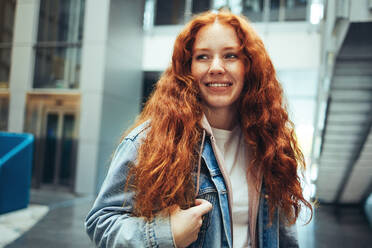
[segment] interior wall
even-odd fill
[[[142,51],[143,35],[142,30],[144,1],[133,1],[111,0],[106,48],[106,58],[104,82],[100,136],[96,190],[98,191],[106,175],[111,156],[124,130],[128,128],[132,124],[139,113],[142,100]]]
[[[142,94],[142,26],[144,1],[131,1],[113,0],[109,1],[93,0],[86,0],[86,16],[85,16],[82,58],[81,86],[82,96],[80,132],[76,186],[76,193],[97,193],[106,175],[111,155],[120,138],[121,133],[131,124],[139,112]]]
[[[16,8],[11,58],[10,84],[9,85],[11,94],[10,97],[8,123],[8,131],[13,132],[23,132],[25,107],[26,101],[26,92],[32,88],[32,84],[34,64],[34,49],[33,47],[36,40],[39,6],[39,0],[18,0],[17,3]]]
[[[103,95],[105,70],[106,49],[109,12],[109,1],[93,0],[86,0],[85,5],[84,27],[82,53],[81,82],[80,86],[81,94],[81,109],[78,152],[75,191],[78,193],[94,193],[95,189],[98,167],[98,159],[100,151],[100,131],[101,127]]]

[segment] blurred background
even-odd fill
[[[5,153],[1,151],[0,167],[0,247],[92,247],[82,224],[105,177],[111,156],[123,131],[132,124],[161,74],[169,64],[175,38],[182,27],[193,15],[208,10],[228,8],[233,12],[248,17],[263,40],[275,66],[278,78],[283,86],[290,116],[294,123],[308,166],[303,179],[306,198],[318,201],[313,220],[305,226],[307,212],[297,225],[301,247],[372,247],[372,130],[372,0],[144,0],[140,1],[120,0],[0,0],[0,130],[5,135],[11,133],[33,133],[30,166],[10,175],[5,168]],[[1,211],[2,203],[14,201],[4,196],[13,189],[12,183],[19,185],[26,180],[24,206]],[[29,170],[24,181],[17,175]],[[5,136],[0,136],[1,142],[10,144]]]

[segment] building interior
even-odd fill
[[[34,135],[34,157],[32,171],[30,205],[43,206],[38,218],[30,216],[30,228],[16,227],[17,217],[0,216],[0,232],[4,231],[5,235],[0,235],[0,247],[93,247],[83,227],[85,217],[91,207],[109,168],[110,158],[124,131],[132,125],[162,73],[170,64],[174,40],[181,29],[194,15],[210,10],[228,9],[232,12],[247,17],[262,39],[275,67],[278,78],[283,88],[290,118],[294,122],[299,143],[305,156],[307,166],[303,179],[305,196],[314,203],[314,215],[311,223],[305,224],[308,213],[303,213],[303,220],[296,224],[301,248],[325,247],[372,247],[372,11],[372,1],[368,0],[155,0],[128,1],[115,0],[0,0],[0,132],[29,133]]]

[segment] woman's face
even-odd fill
[[[240,43],[235,31],[231,26],[222,24],[215,22],[200,29],[196,36],[194,44],[191,68],[191,73],[199,85],[203,104],[209,109],[214,111],[223,110],[235,110],[235,104],[243,89],[244,81],[245,68],[242,56],[239,50]]]

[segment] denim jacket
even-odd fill
[[[146,135],[146,130],[150,123],[146,122],[133,130],[118,146],[113,157],[108,173],[95,202],[85,221],[86,231],[97,247],[176,247],[173,238],[169,216],[158,215],[149,222],[145,218],[132,216],[134,197],[134,192],[124,190],[129,168],[136,163],[138,149],[142,140]],[[232,195],[230,181],[219,162],[220,156],[216,150],[213,136],[204,116],[202,124],[205,130],[203,137],[199,164],[195,166],[195,182],[197,190],[196,198],[201,198],[210,202],[213,206],[212,210],[203,217],[203,222],[197,240],[188,247],[226,247],[233,248],[233,243],[231,209]],[[280,213],[276,212],[271,225],[269,223],[268,205],[264,187],[262,187],[262,177],[248,176],[249,194],[249,229],[246,234],[251,236],[251,248],[298,247],[294,225],[289,229],[280,219]]]

